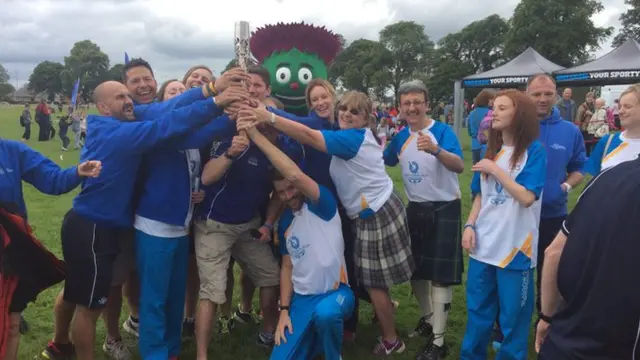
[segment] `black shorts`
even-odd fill
[[[120,251],[119,240],[124,230],[97,224],[77,214],[72,209],[64,217],[61,233],[62,246],[64,259],[67,267],[67,273],[64,288],[64,300],[74,304],[94,309],[105,308],[111,286],[114,263]]]

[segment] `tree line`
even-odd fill
[[[521,0],[508,20],[495,14],[469,24],[457,32],[448,34],[435,42],[425,32],[424,26],[412,21],[401,21],[388,25],[380,31],[378,40],[358,39],[348,44],[342,36],[343,48],[329,69],[329,78],[340,88],[363,91],[382,101],[389,101],[386,96],[391,90],[394,94],[401,83],[413,79],[421,79],[429,86],[433,100],[451,97],[453,82],[465,76],[492,69],[512,59],[530,46],[551,61],[567,68],[590,60],[600,44],[612,35],[613,27],[597,27],[590,18],[604,9],[602,3],[597,0],[560,1],[554,0]],[[58,94],[70,96],[76,79],[80,79],[80,97],[89,102],[92,89],[105,80],[120,80],[123,64],[119,62],[111,66],[109,57],[91,40],[83,40],[75,43],[63,62],[44,61],[37,65],[29,78],[28,89],[36,93],[44,93],[51,100]],[[618,46],[629,38],[640,39],[640,0],[624,0],[630,8],[620,16],[621,30],[614,38],[613,45]],[[10,84],[8,72],[0,64],[0,98],[14,90]],[[230,60],[227,68],[234,66],[234,60]]]

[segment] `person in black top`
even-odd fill
[[[640,251],[640,171],[640,158],[605,170],[590,182],[581,195],[575,208],[564,223],[560,232],[545,252],[546,258],[542,276],[542,310],[536,336],[536,348],[541,360],[579,360],[640,359],[640,287],[638,283],[638,255]]]

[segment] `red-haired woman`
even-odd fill
[[[467,287],[468,319],[460,359],[485,359],[497,313],[505,337],[496,359],[528,359],[528,338],[534,305],[534,280],[533,275],[537,257],[538,226],[541,208],[540,201],[546,173],[546,154],[543,146],[536,139],[540,133],[535,104],[522,92],[515,90],[506,90],[498,94],[494,101],[493,118],[485,157],[471,168],[475,173],[471,185],[474,201],[463,235],[462,245],[470,254]]]

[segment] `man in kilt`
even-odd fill
[[[423,314],[412,336],[421,335],[427,337],[427,344],[416,357],[420,360],[444,359],[446,352],[444,338],[447,316],[452,298],[452,285],[460,285],[463,266],[461,242],[461,205],[459,184],[457,174],[464,170],[461,146],[452,128],[447,124],[435,121],[428,116],[429,106],[428,90],[421,81],[413,81],[401,85],[397,94],[400,100],[401,112],[408,126],[398,133],[384,152],[385,163],[389,166],[394,166],[400,163],[405,190],[409,203],[407,210],[408,222],[412,245],[412,251],[416,266],[412,279],[412,288]]]

